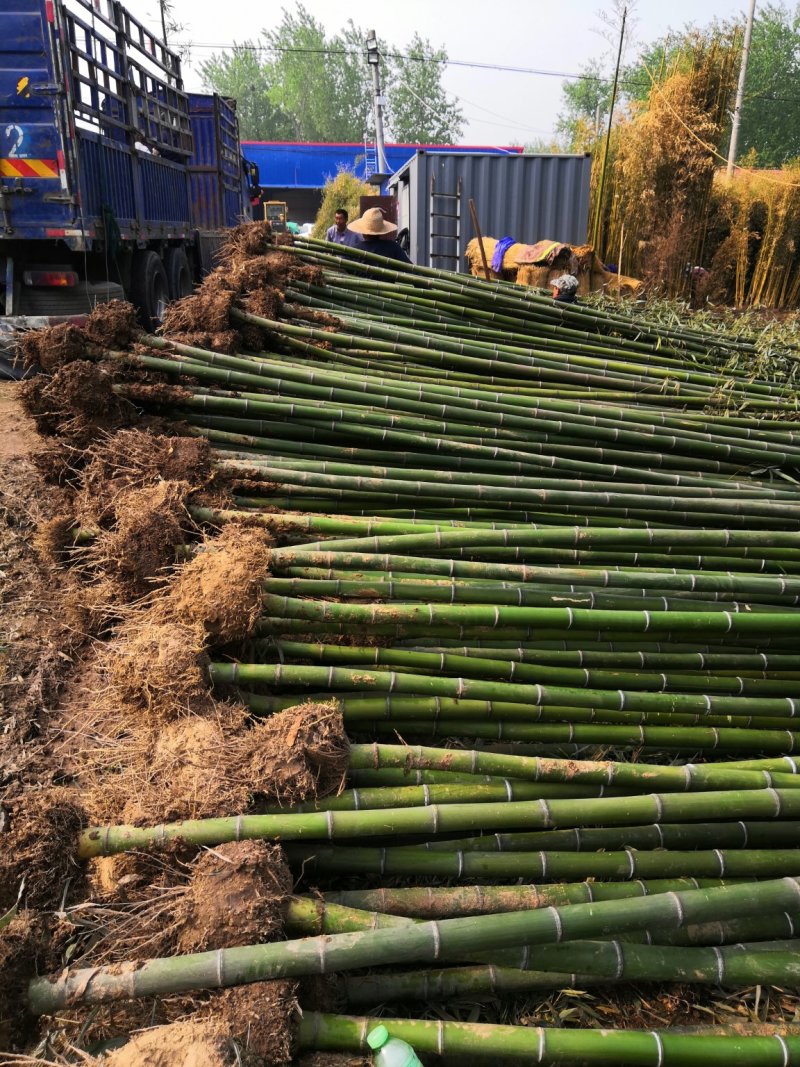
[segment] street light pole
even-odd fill
[[[751,0],[745,28],[739,77],[732,121],[731,134],[726,173],[726,178],[730,179],[733,174],[737,152],[741,116],[747,69],[752,33],[756,0]]]
[[[374,30],[370,32],[366,43],[367,49],[367,61],[370,66],[373,84],[374,100],[374,115],[377,162],[379,172],[384,175],[388,173],[388,168],[385,153],[383,118],[383,107],[385,100],[381,93],[380,78],[380,56],[376,34]]]

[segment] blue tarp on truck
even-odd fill
[[[248,186],[258,181],[242,160],[234,105],[217,96],[184,93],[178,56],[114,0],[6,0],[0,12],[0,332],[85,313],[98,301],[124,295],[139,305],[144,325],[153,326],[167,300],[185,294],[208,262],[222,230],[250,216]]]

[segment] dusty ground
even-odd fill
[[[43,447],[32,421],[21,408],[18,383],[0,381],[0,721],[2,725],[2,744],[0,748],[0,787],[7,788],[24,773],[31,773],[40,754],[38,740],[43,710],[52,705],[75,665],[77,653],[86,638],[71,622],[63,604],[69,596],[71,580],[67,574],[55,577],[39,558],[35,546],[36,527],[57,511],[62,491],[44,483],[31,460]]]

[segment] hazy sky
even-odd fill
[[[449,66],[443,83],[451,98],[458,98],[467,119],[463,142],[492,145],[523,142],[550,135],[560,106],[562,75],[577,72],[590,58],[609,54],[609,44],[600,34],[600,0],[436,0],[402,0],[383,4],[370,0],[305,0],[305,7],[333,33],[351,19],[364,29],[372,29],[401,50],[416,31],[447,50],[450,59],[555,72],[560,76]],[[260,30],[280,21],[282,7],[293,8],[291,1],[246,3],[242,0],[174,0],[174,18],[188,27],[179,37],[194,43],[185,79],[188,90],[202,88],[196,64],[227,45],[256,38]],[[639,0],[633,4],[634,42],[647,42],[693,21],[702,25],[716,18],[743,17],[744,3],[733,0]],[[158,24],[158,0],[124,0],[130,10],[154,29]]]

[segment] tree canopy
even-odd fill
[[[781,0],[774,0],[756,8],[739,137],[739,156],[762,167],[778,167],[800,156],[800,110],[796,107],[800,94],[800,2],[790,8]],[[567,148],[584,151],[594,141],[597,116],[601,133],[607,123],[613,65],[607,53],[585,65],[576,79],[562,83],[563,105],[555,128]],[[697,31],[693,26],[641,46],[635,59],[623,67],[620,80],[620,112],[626,105],[647,99],[654,81],[659,82],[671,72]],[[731,24],[715,22],[705,29],[721,39],[730,39]]]
[[[333,35],[301,4],[289,11],[285,9],[277,26],[225,53],[212,55],[199,69],[206,88],[237,99],[242,138],[251,140],[360,141],[373,130],[371,78],[366,59],[366,32],[351,21]],[[386,131],[392,139],[413,143],[448,143],[460,138],[464,122],[459,104],[448,99],[441,82],[448,53],[415,33],[409,45],[403,49],[380,41],[383,90],[387,98]]]

